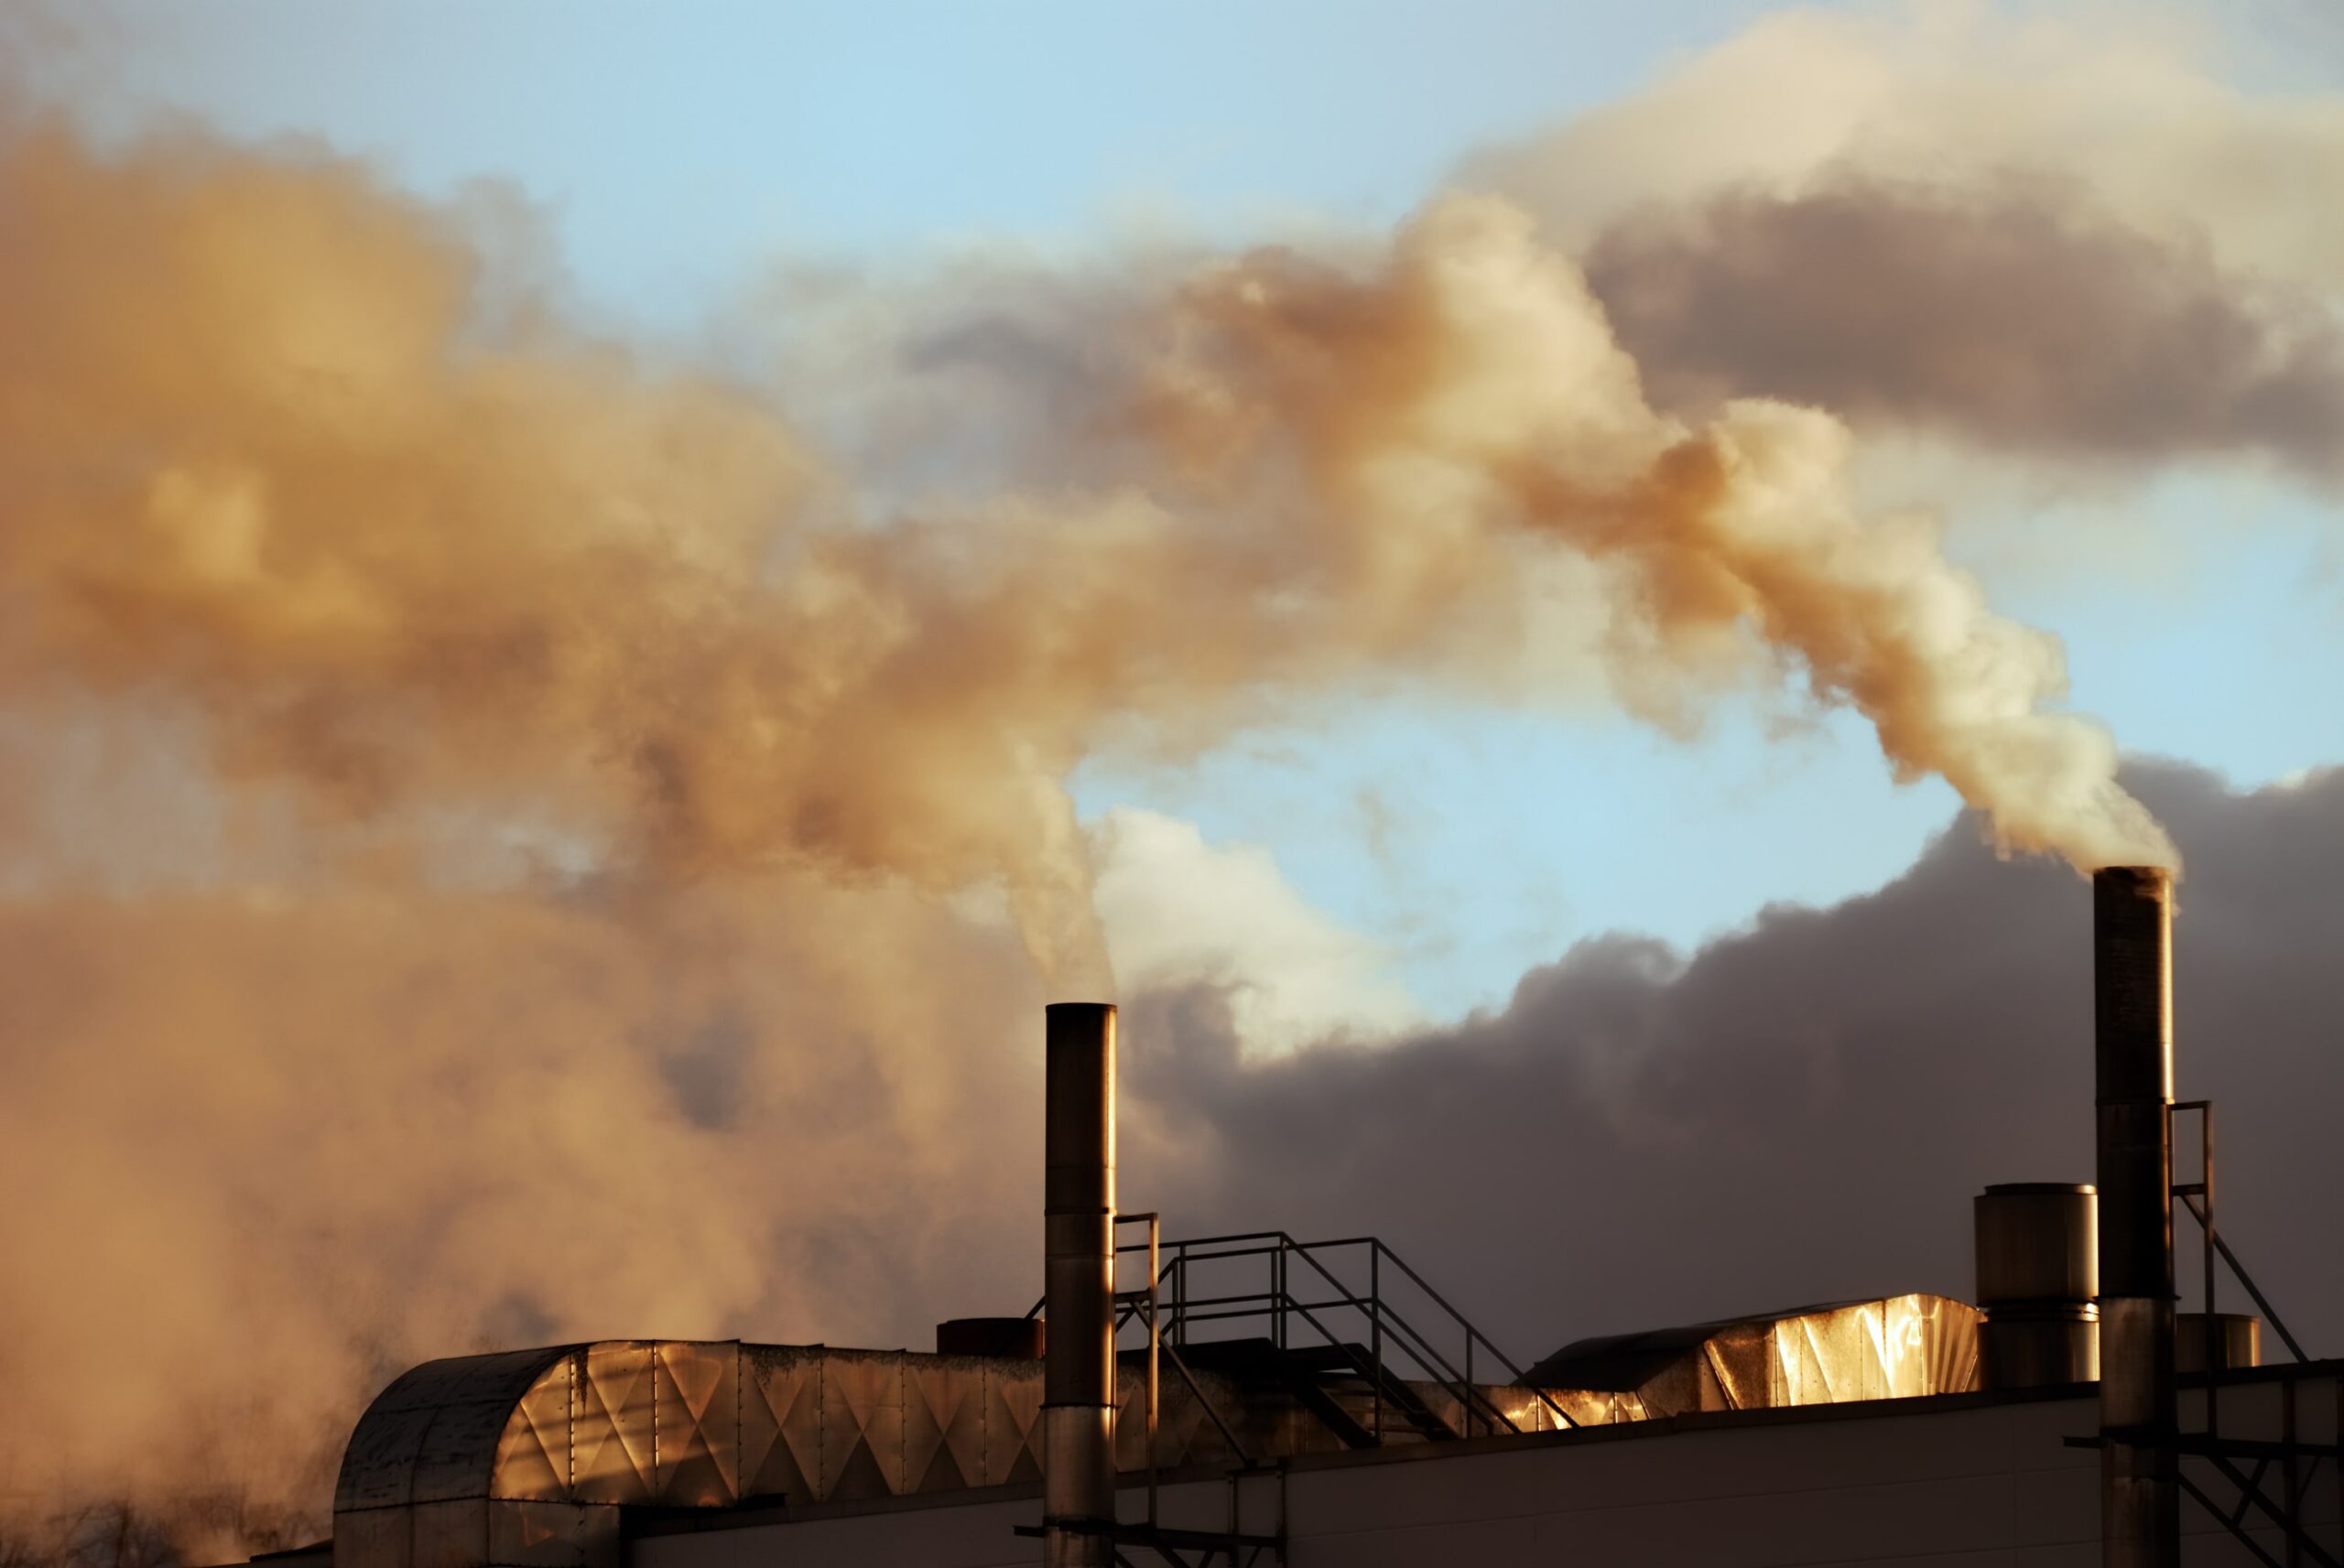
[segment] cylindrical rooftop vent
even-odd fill
[[[2220,1313],[2212,1314],[2210,1336],[2208,1331],[2208,1315],[2203,1313],[2187,1313],[2176,1315],[2176,1371],[2184,1375],[2201,1373],[2208,1368],[2209,1342],[2213,1354],[2211,1365],[2217,1371],[2250,1368],[2260,1365],[2260,1319],[2253,1314]]]
[[[2099,1377],[2097,1291],[2097,1204],[2094,1187],[2069,1184],[2026,1183],[1991,1185],[1974,1200],[1977,1303],[1985,1315],[1980,1328],[1980,1379],[1989,1389],[2046,1386],[2093,1381]]]
[[[2178,1505],[2171,1159],[2172,1083],[2170,875],[2157,867],[2110,867],[2093,876],[2100,1388],[2103,1565],[2107,1568],[2178,1568]]]
[[[1044,1428],[1044,1560],[1048,1568],[1109,1568],[1115,1562],[1113,1541],[1105,1530],[1115,1512],[1113,1433],[1115,1375],[1113,1299],[1115,1007],[1099,1003],[1058,1003],[1046,1009],[1046,1319]]]
[[[1042,1319],[988,1316],[944,1320],[936,1326],[937,1353],[947,1356],[1036,1359],[1044,1357],[1045,1325]]]

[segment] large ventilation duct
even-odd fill
[[[1047,1568],[1111,1568],[1115,1560],[1109,1527],[1114,1517],[1113,1423],[1115,1383],[1113,1299],[1115,1007],[1106,1003],[1058,1003],[1047,1007],[1046,1215],[1046,1317],[1044,1430],[1044,1562]]]
[[[2102,1511],[2104,1568],[2177,1568],[2179,1555],[2171,1155],[2172,1076],[2170,877],[2161,869],[2111,867],[2093,877]]]

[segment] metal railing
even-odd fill
[[[1129,1214],[1117,1220],[1150,1225],[1149,1240],[1119,1244],[1117,1255],[1146,1252],[1152,1263],[1145,1287],[1116,1290],[1118,1333],[1137,1319],[1148,1327],[1151,1407],[1157,1356],[1168,1358],[1242,1459],[1247,1456],[1234,1432],[1203,1393],[1181,1350],[1249,1336],[1234,1333],[1191,1334],[1195,1325],[1260,1325],[1260,1335],[1284,1352],[1294,1347],[1296,1324],[1367,1387],[1371,1405],[1365,1433],[1377,1445],[1384,1440],[1387,1412],[1402,1414],[1421,1435],[1460,1437],[1523,1432],[1516,1421],[1486,1392],[1478,1376],[1500,1371],[1542,1406],[1558,1427],[1580,1424],[1545,1390],[1519,1384],[1525,1372],[1388,1246],[1372,1235],[1303,1243],[1279,1229],[1164,1241],[1154,1214]],[[1423,1406],[1407,1385],[1430,1383],[1456,1402],[1461,1431]],[[1387,1292],[1394,1284],[1413,1289],[1437,1329],[1427,1334],[1398,1310]],[[1233,1268],[1242,1277],[1233,1287],[1224,1278]],[[1038,1315],[1045,1303],[1037,1300],[1026,1316]],[[1441,1430],[1425,1433],[1427,1418]]]
[[[2204,1429],[2176,1435],[2176,1476],[2181,1490],[2204,1508],[2256,1559],[2273,1568],[2344,1568],[2344,1536],[2332,1553],[2309,1536],[2303,1506],[2309,1481],[2322,1460],[2344,1465],[2337,1445],[2305,1443],[2298,1437],[2295,1383],[2282,1384],[2282,1433],[2278,1442],[2227,1437],[2220,1432],[2219,1396],[2226,1356],[2217,1301],[2218,1255],[2299,1364],[2308,1360],[2305,1351],[2221,1235],[2215,1217],[2215,1144],[2211,1100],[2175,1101],[2173,1113],[2199,1116],[2200,1160],[2198,1182],[2174,1184],[2171,1191],[2199,1226]],[[2178,1464],[2184,1454],[2202,1459],[2235,1492],[2235,1505],[2227,1507]],[[2274,1557],[2247,1531],[2250,1516],[2263,1529],[2277,1529],[2284,1543],[2284,1560]],[[2264,1475],[2275,1464],[2280,1467],[2281,1497],[2275,1501],[2263,1494]],[[2344,1394],[2339,1394],[2339,1419],[2344,1419]]]
[[[1524,1371],[1389,1247],[1372,1235],[1304,1243],[1279,1229],[1158,1242],[1154,1283],[1162,1338],[1173,1350],[1242,1336],[1226,1330],[1251,1324],[1282,1352],[1293,1348],[1299,1330],[1367,1386],[1370,1400],[1369,1435],[1378,1445],[1384,1440],[1387,1412],[1400,1414],[1423,1435],[1439,1437],[1444,1432],[1425,1430],[1428,1419],[1454,1437],[1519,1433],[1524,1429],[1486,1390],[1476,1376],[1503,1373],[1503,1380],[1518,1382]],[[1434,1384],[1457,1404],[1459,1428],[1421,1403],[1408,1385],[1411,1381]],[[1417,1299],[1411,1303],[1433,1327],[1429,1332],[1398,1311],[1390,1295],[1395,1286]],[[1561,1427],[1579,1423],[1544,1391],[1526,1389]],[[1145,1292],[1134,1292],[1119,1315],[1119,1328],[1140,1310]],[[1149,1250],[1147,1242],[1119,1247],[1120,1253]],[[1193,1331],[1207,1325],[1217,1330],[1200,1337]]]

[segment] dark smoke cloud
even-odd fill
[[[1957,827],[1888,887],[1825,910],[1779,907],[1687,957],[1631,935],[1593,939],[1524,979],[1507,1009],[1386,1050],[1326,1049],[1242,1068],[1215,999],[1205,992],[1145,999],[1127,1010],[1125,1202],[1168,1210],[1175,1233],[1278,1224],[1302,1236],[1382,1233],[1517,1356],[1539,1356],[1576,1337],[1868,1293],[1921,1289],[1970,1296],[1970,1196],[1992,1181],[2092,1179],[2089,891],[2065,868],[1999,861]],[[2160,766],[2128,780],[2173,828],[2191,867],[2176,928],[2178,1092],[2217,1100],[2220,1218],[2250,1267],[2312,1353],[2335,1353],[2344,1334],[2344,1273],[2328,1210],[2344,1184],[2343,1074],[2328,988],[2344,930],[2344,769],[2288,787],[2233,795],[2208,774]]]
[[[2322,485],[2344,478],[2344,332],[2321,303],[2221,268],[2203,246],[2153,236],[2100,214],[2085,193],[2056,182],[2010,178],[1953,188],[1858,177],[1787,195],[1734,189],[1688,208],[1644,212],[1605,230],[1586,253],[1590,282],[1661,402],[1687,409],[1757,394],[1828,406],[1856,422],[1937,429],[1991,449],[2128,465],[2190,457],[2256,456]]]

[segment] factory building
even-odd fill
[[[942,1324],[934,1354],[732,1342],[613,1341],[431,1361],[394,1380],[362,1417],[342,1458],[331,1541],[265,1560],[280,1568],[979,1568],[995,1565],[1294,1564],[1296,1568],[1547,1562],[1595,1564],[2252,1564],[2344,1568],[2338,1482],[2344,1363],[2309,1360],[2219,1235],[2210,1158],[2176,1177],[2174,1120],[2209,1108],[2172,1099],[2169,888],[2163,873],[2114,868],[2094,879],[2097,1086],[2094,1182],[1997,1185],[1975,1198],[1976,1303],[1908,1292],[1571,1344],[1517,1366],[1402,1259],[1372,1237],[1308,1243],[1278,1232],[1177,1240],[1115,1202],[1113,1008],[1073,1003],[1048,1010],[1042,1301],[1028,1317]],[[2208,1293],[2246,1297],[2257,1313],[2176,1315],[2176,1201]]]

